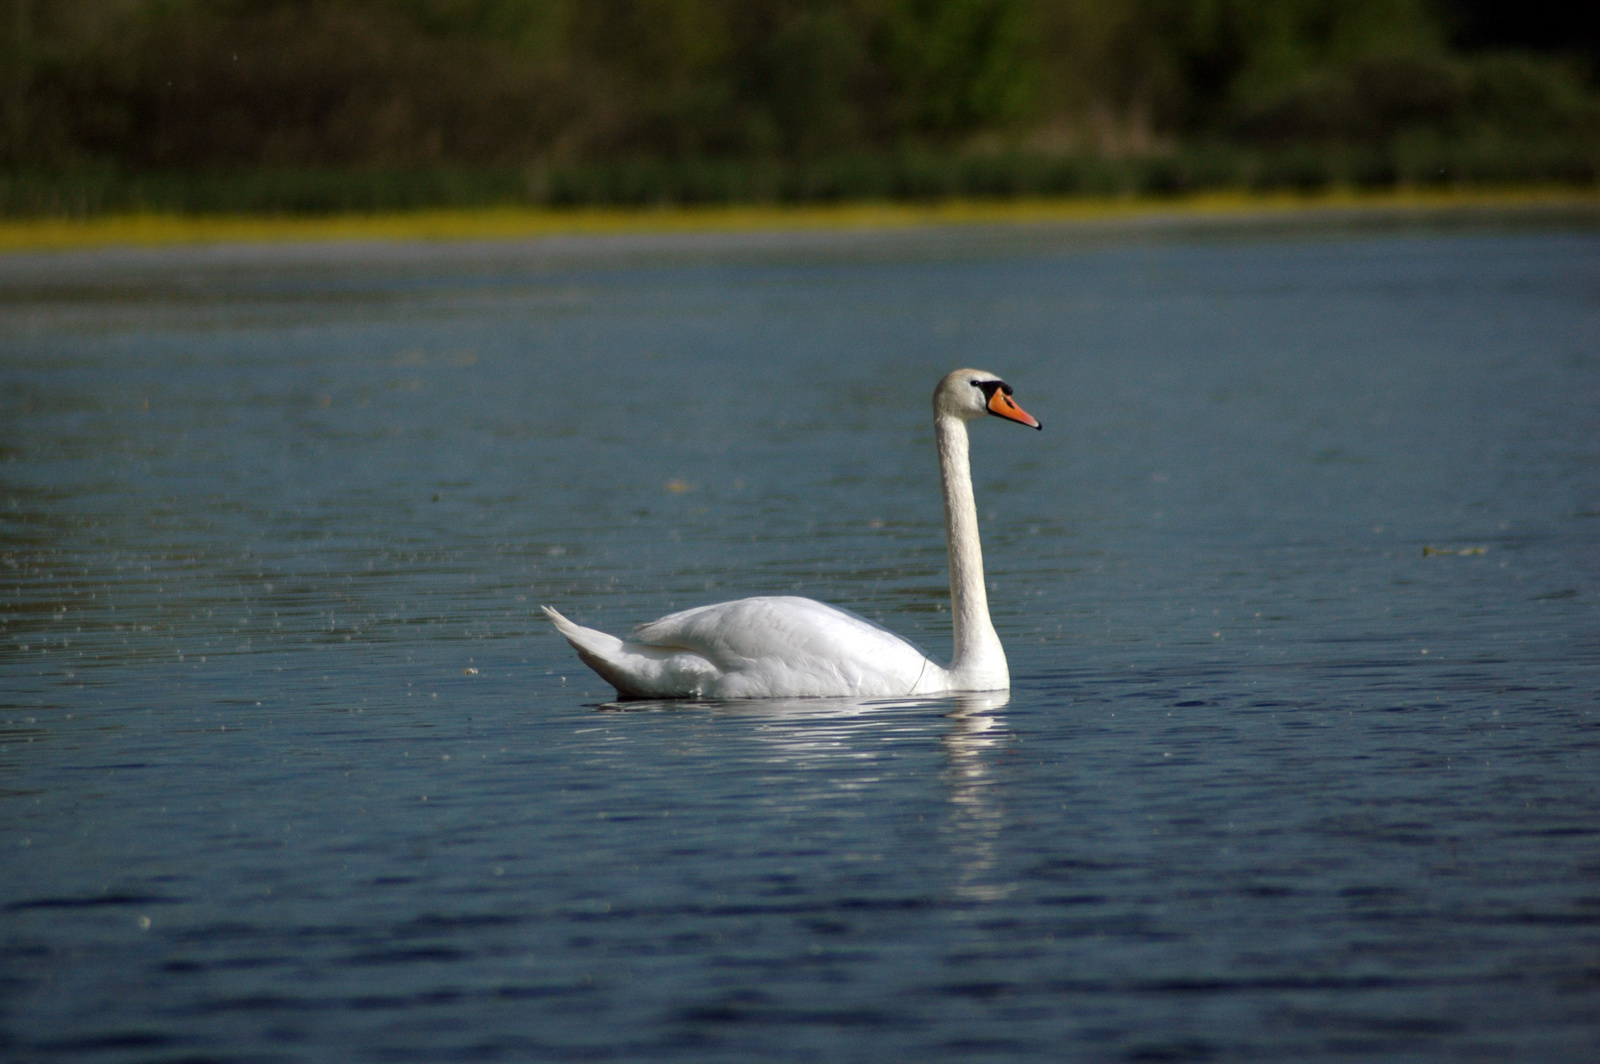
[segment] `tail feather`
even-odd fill
[[[622,640],[599,630],[583,627],[571,621],[554,608],[547,606],[540,606],[542,610],[551,620],[558,630],[581,655],[586,652],[599,656],[615,656],[623,652],[624,644]]]
[[[581,660],[615,688],[621,698],[697,697],[702,693],[703,683],[711,666],[704,658],[688,650],[627,642],[607,633],[575,624],[549,605],[540,607],[573,647]]]

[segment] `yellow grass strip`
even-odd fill
[[[833,205],[558,209],[519,207],[311,216],[130,214],[82,219],[47,218],[0,220],[0,253],[120,246],[198,245],[220,243],[512,239],[567,235],[894,228],[924,225],[1082,223],[1165,217],[1215,218],[1353,212],[1600,208],[1600,191],[1534,189],[1498,190],[1337,191],[1312,195],[1212,193],[1172,198],[1045,198],[1004,201],[954,200],[938,203],[860,203]]]

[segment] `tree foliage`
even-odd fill
[[[280,167],[573,166],[621,160],[768,160],[794,166],[858,155],[1011,151],[1144,156],[1196,143],[1336,145],[1363,151],[1426,135],[1455,143],[1597,142],[1600,108],[1591,75],[1595,44],[1582,35],[1541,49],[1497,50],[1495,34],[1527,46],[1468,0],[1451,7],[1411,0],[0,0],[0,159],[12,170],[108,163],[139,171]]]

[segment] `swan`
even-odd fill
[[[940,467],[950,570],[954,653],[948,669],[931,660],[907,640],[854,613],[799,596],[753,597],[679,611],[638,627],[627,640],[575,624],[552,607],[541,607],[584,662],[616,689],[620,699],[691,698],[717,700],[793,697],[895,697],[1009,690],[1006,656],[989,616],[969,458],[967,422],[990,414],[1039,430],[1042,425],[1013,401],[1013,388],[993,373],[961,368],[942,378],[933,395],[935,435]]]

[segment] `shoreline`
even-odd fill
[[[131,214],[82,219],[0,219],[0,254],[80,250],[269,243],[514,241],[553,237],[799,231],[857,231],[969,225],[1042,225],[1184,221],[1240,222],[1396,215],[1426,217],[1455,213],[1600,211],[1600,190],[1532,188],[1474,190],[1404,190],[1370,193],[1339,191],[1309,195],[1288,194],[1210,193],[1168,198],[1037,198],[1010,200],[952,200],[933,203],[864,202],[823,205],[749,205],[561,210],[529,207],[423,210],[393,213],[298,216]]]

